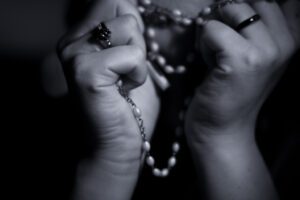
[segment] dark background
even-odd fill
[[[1,78],[1,132],[4,154],[2,163],[4,167],[2,180],[5,184],[3,199],[15,199],[18,195],[25,199],[67,199],[72,187],[74,171],[79,149],[77,145],[78,135],[73,125],[77,123],[72,117],[73,113],[73,107],[67,103],[68,98],[58,98],[50,92],[45,93],[43,89],[47,78],[41,79],[40,75],[45,63],[59,64],[55,57],[55,47],[58,39],[64,32],[68,23],[73,20],[67,20],[68,9],[68,0],[0,0],[0,56]],[[299,59],[299,53],[297,53],[283,78],[264,106],[259,118],[257,132],[257,138],[260,148],[273,176],[275,182],[282,199],[300,199],[299,153],[300,141],[300,131],[299,76],[299,65],[296,64]],[[143,174],[136,193],[135,199],[161,198],[186,199],[186,194],[184,188],[192,190],[195,177],[188,165],[179,164],[174,175],[166,180],[158,180],[150,177],[147,168]],[[186,163],[190,162],[184,151],[179,157]]]

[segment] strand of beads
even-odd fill
[[[194,19],[185,15],[178,9],[171,10],[166,8],[162,8],[154,4],[153,4],[151,0],[139,0],[139,4],[138,9],[147,25],[149,25],[146,29],[146,42],[148,49],[148,54],[147,56],[149,61],[157,66],[166,74],[185,74],[187,68],[185,64],[180,64],[174,67],[167,60],[160,51],[159,43],[155,40],[156,32],[154,26],[160,26],[178,25],[184,27],[189,27],[193,25]],[[194,57],[194,56],[191,52],[187,57],[187,62],[192,62]]]
[[[155,64],[166,74],[172,75],[173,74],[185,74],[187,68],[185,64],[180,64],[174,67],[167,60],[160,51],[159,43],[155,40],[156,32],[154,26],[163,26],[178,25],[182,27],[187,28],[193,25],[201,25],[205,24],[207,19],[214,15],[218,10],[227,5],[230,4],[243,2],[243,0],[222,0],[212,4],[202,9],[197,17],[191,17],[184,15],[182,11],[178,9],[174,9],[172,10],[165,8],[160,7],[152,2],[151,0],[138,0],[138,9],[144,20],[148,26],[145,33],[146,39],[146,43],[148,48],[148,52],[147,57],[150,62]],[[187,63],[194,61],[195,55],[191,53],[187,55]]]
[[[159,67],[160,71],[163,71],[166,75],[181,74],[186,74],[187,68],[185,64],[179,64],[176,66],[172,66],[167,60],[164,55],[160,52],[160,48],[159,43],[155,40],[156,34],[155,26],[161,27],[173,25],[180,26],[184,28],[187,28],[196,24],[202,24],[203,20],[202,16],[200,17],[193,18],[183,14],[182,10],[176,9],[171,10],[169,9],[160,7],[155,4],[153,4],[151,0],[138,0],[138,9],[148,27],[146,29],[145,33],[146,43],[148,50],[147,58],[150,62]],[[193,63],[195,56],[193,51],[187,55],[186,62],[189,63]]]
[[[166,58],[160,53],[160,48],[159,43],[155,41],[156,32],[154,28],[152,27],[147,27],[146,30],[146,43],[148,48],[148,52],[147,56],[149,61],[152,63],[154,63],[159,66],[161,70],[162,70],[167,74],[184,74],[186,71],[186,66],[183,64],[181,64],[175,67],[168,63]]]
[[[176,165],[177,161],[176,156],[180,149],[180,146],[178,142],[174,142],[172,146],[172,156],[169,158],[167,167],[162,169],[155,167],[155,160],[152,155],[151,157],[150,150],[150,144],[146,141],[144,141],[143,148],[146,153],[146,161],[147,165],[151,167],[153,175],[159,177],[167,177],[169,174],[172,168]]]
[[[138,0],[138,9],[141,14],[146,20],[146,22],[149,22],[155,24],[164,25],[175,24],[187,27],[192,25],[195,24],[202,24],[204,19],[202,18],[209,18],[210,15],[213,14],[223,7],[229,4],[237,3],[241,3],[245,1],[246,0],[220,0],[204,8],[200,11],[198,16],[194,17],[190,17],[186,15],[184,15],[182,11],[178,9],[171,10],[169,9],[160,7],[152,2],[151,0]],[[256,0],[259,1],[261,0]]]
[[[168,165],[166,168],[160,169],[155,166],[155,161],[154,157],[150,154],[151,146],[151,145],[146,136],[144,122],[141,116],[142,116],[141,110],[137,107],[133,100],[129,97],[126,91],[122,89],[120,81],[117,85],[119,92],[127,102],[130,106],[132,110],[132,112],[138,124],[139,129],[142,137],[142,149],[145,153],[146,155],[145,159],[148,166],[152,168],[152,172],[154,176],[159,177],[166,177],[168,176],[171,169],[175,166],[177,161],[176,156],[180,149],[180,145],[178,142],[174,142],[172,146],[172,155],[169,159],[168,161]]]
[[[138,3],[138,9],[141,14],[147,21],[148,22],[153,23],[161,25],[159,26],[169,25],[170,23],[184,26],[188,26],[192,25],[194,19],[185,15],[178,9],[171,10],[169,9],[160,7],[155,4],[153,4],[151,0],[139,0]]]
[[[204,18],[208,19],[210,16],[215,14],[219,10],[224,7],[231,4],[237,3],[241,3],[244,1],[242,0],[222,0],[217,2],[216,2],[202,9],[200,13],[199,11],[199,18]]]
[[[160,7],[152,3],[151,0],[139,0],[138,10],[143,17],[146,23],[152,25],[146,28],[146,41],[148,49],[147,57],[150,62],[156,64],[167,74],[184,74],[186,71],[186,65],[179,65],[176,67],[171,66],[167,61],[165,57],[160,53],[160,48],[159,43],[155,41],[156,33],[154,26],[161,26],[178,25],[186,28],[191,26],[195,24],[199,25],[203,25],[205,18],[207,18],[219,9],[229,4],[237,2],[243,0],[226,0],[220,1],[202,9],[198,16],[194,18],[186,16],[180,10],[176,9],[172,10]],[[154,157],[150,154],[151,149],[151,145],[146,136],[144,124],[141,111],[136,105],[133,101],[124,90],[123,91],[120,85],[118,87],[121,95],[123,96],[130,106],[132,110],[134,116],[137,121],[141,136],[142,136],[142,148],[145,153],[145,159],[146,163],[152,170],[153,175],[159,177],[167,177],[169,174],[171,169],[176,165],[177,161],[176,157],[180,149],[180,145],[177,141],[172,144],[172,154],[168,161],[167,167],[160,169],[155,165],[155,161]],[[175,135],[180,136],[183,132],[182,127],[179,123],[175,130]],[[183,109],[179,114],[179,120],[183,120],[185,114]],[[187,108],[188,101],[184,104]]]

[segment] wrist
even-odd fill
[[[89,158],[85,159],[89,163],[94,165],[95,164],[104,168],[114,173],[119,173],[120,175],[125,174],[125,175],[131,172],[135,173],[140,167],[142,154],[141,149],[141,142],[136,142],[120,141],[113,144],[112,143],[108,144],[103,144],[97,149],[93,153]]]
[[[74,195],[75,199],[99,199],[100,196],[102,200],[103,199],[130,199],[135,187],[138,177],[141,164],[140,159],[134,156],[127,156],[128,151],[125,153],[119,154],[122,150],[118,148],[115,152],[102,150],[93,154],[93,156],[82,160],[78,165],[76,181],[76,185]],[[117,193],[114,191],[118,191]]]
[[[251,144],[255,143],[255,123],[238,123],[225,126],[209,126],[197,123],[186,123],[186,134],[188,143],[190,148],[207,147],[211,146],[215,148],[225,148],[228,146],[234,146],[242,144],[244,145]]]
[[[205,191],[203,191],[206,198],[213,199],[244,199],[246,198],[245,194],[250,194],[255,199],[276,199],[276,193],[267,169],[255,141],[253,128],[237,129],[217,130],[218,134],[215,130],[207,129],[202,131],[208,131],[211,137],[201,138],[201,140],[192,140],[189,136],[188,141],[196,171],[198,175],[198,180],[201,185],[206,185]],[[221,135],[221,134],[228,131],[231,133]]]
[[[81,172],[87,173],[85,175],[97,173],[103,173],[111,175],[117,177],[121,178],[128,177],[137,176],[141,166],[141,162],[140,159],[130,158],[124,158],[120,159],[117,157],[107,155],[103,156],[101,152],[101,155],[94,156],[94,157],[82,160],[79,162],[78,167],[79,176],[80,176]]]
[[[82,144],[83,148],[77,153],[81,154],[79,158],[79,166],[84,166],[87,168],[90,166],[97,165],[110,171],[118,173],[127,172],[125,171],[129,170],[135,171],[138,167],[141,161],[141,153],[142,140],[139,134],[128,134],[124,132],[122,134],[106,134],[110,137],[103,137],[103,134],[92,132],[93,137],[85,138]],[[117,135],[113,137],[112,135]]]

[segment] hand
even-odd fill
[[[295,42],[293,37],[289,30],[285,19],[278,5],[274,2],[259,1],[247,4],[248,3],[231,4],[224,7],[219,10],[220,20],[211,20],[204,24],[199,31],[199,45],[201,49],[202,55],[211,68],[205,80],[197,89],[194,97],[187,114],[186,125],[186,130],[189,141],[206,141],[212,138],[227,137],[237,137],[237,134],[244,132],[251,133],[251,137],[253,136],[255,123],[257,115],[261,106],[283,73],[286,63],[295,50]],[[259,14],[261,19],[238,32],[234,30],[237,25],[255,14]]]
[[[124,81],[124,85],[130,92],[130,96],[141,111],[147,137],[151,136],[157,116],[159,107],[159,101],[153,84],[147,73],[145,53],[145,43],[142,35],[143,27],[142,21],[135,8],[130,2],[119,0],[97,0],[84,20],[60,41],[58,49],[59,55],[62,62],[70,93],[78,101],[88,127],[89,127],[88,138],[96,138],[96,146],[92,156],[81,161],[78,166],[74,195],[74,199],[130,199],[136,184],[141,163],[141,134],[131,108],[124,98],[118,92],[116,83],[120,78]],[[100,22],[104,22],[111,31],[112,48],[102,50],[101,45],[91,41],[91,32]]]
[[[159,104],[153,83],[147,74],[144,39],[142,35],[143,25],[135,7],[126,1],[120,1],[102,0],[93,5],[94,11],[91,11],[86,19],[61,40],[59,46],[59,54],[64,67],[65,73],[70,90],[80,103],[81,107],[84,112],[86,121],[91,131],[97,139],[96,154],[98,158],[111,161],[117,165],[137,163],[141,157],[141,137],[136,120],[133,115],[131,108],[125,100],[119,93],[115,84],[121,77],[124,81],[124,87],[131,89],[130,96],[142,112],[142,117],[144,121],[146,129],[147,137],[151,136],[159,108]],[[103,20],[112,33],[111,40],[113,47],[108,49],[102,49],[100,45],[95,42],[91,42],[91,29],[96,27]],[[113,16],[113,12],[118,16]]]

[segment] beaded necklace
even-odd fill
[[[138,0],[138,9],[144,21],[146,26],[145,35],[147,50],[147,59],[151,62],[150,74],[152,65],[159,73],[165,76],[160,76],[156,82],[159,84],[160,88],[164,90],[169,87],[169,82],[166,77],[174,75],[182,75],[186,73],[187,69],[187,64],[193,63],[195,58],[195,50],[186,55],[186,63],[181,63],[173,66],[168,62],[166,58],[161,52],[159,43],[155,40],[157,33],[155,27],[161,28],[165,27],[178,26],[184,29],[190,28],[196,25],[203,25],[206,19],[212,17],[217,10],[229,4],[241,2],[244,0],[222,0],[212,4],[206,7],[199,12],[198,16],[192,17],[185,15],[181,10],[177,9],[172,10],[167,8],[163,8],[155,4],[150,0]],[[157,75],[151,76],[156,77]]]
[[[185,64],[180,64],[175,67],[169,64],[166,59],[161,53],[159,44],[155,39],[156,35],[155,26],[161,27],[170,26],[180,26],[184,28],[190,27],[197,24],[203,24],[204,18],[209,16],[216,10],[226,5],[241,0],[227,0],[221,1],[203,9],[198,16],[193,18],[185,15],[178,9],[171,10],[169,9],[160,7],[152,3],[151,0],[138,0],[138,9],[147,27],[146,26],[145,36],[147,48],[147,64],[149,68],[149,72],[156,81],[157,85],[163,90],[166,90],[170,85],[168,79],[164,76],[160,75],[156,75],[158,70],[161,75],[161,70],[165,76],[169,76],[176,74],[179,75],[186,75],[187,69]],[[141,111],[130,97],[127,92],[123,90],[121,85],[118,85],[118,89],[120,93],[128,103],[130,106],[139,128],[143,143],[142,148],[145,153],[145,159],[146,163],[152,170],[153,175],[157,177],[167,177],[174,166],[176,165],[177,161],[176,157],[180,149],[180,144],[176,140],[172,145],[172,152],[165,168],[159,169],[156,165],[155,159],[151,154],[151,144],[147,138]],[[181,122],[175,129],[175,136],[181,136],[183,131],[182,127],[185,111],[189,103],[189,98],[184,103],[184,109],[179,112],[179,119]],[[193,63],[192,57],[193,56],[189,55],[190,59],[186,59]]]

